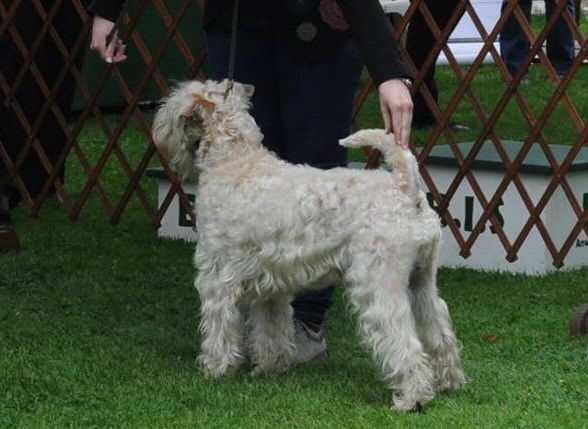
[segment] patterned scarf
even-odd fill
[[[319,12],[321,16],[322,21],[326,23],[330,27],[335,30],[339,30],[343,31],[348,29],[349,26],[340,8],[335,0],[320,0],[319,7]]]

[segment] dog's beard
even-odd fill
[[[189,180],[191,181],[195,179],[197,175],[195,162],[196,158],[196,151],[198,150],[200,142],[200,138],[194,138],[194,136],[184,136],[179,146],[178,150],[174,153],[170,153],[170,165],[174,171],[176,171],[182,180]]]

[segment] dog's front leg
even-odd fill
[[[249,317],[251,362],[255,367],[254,374],[260,373],[285,371],[291,363],[295,353],[293,319],[292,321],[291,295],[277,295],[269,298],[258,298],[252,301],[250,305]]]
[[[200,329],[202,336],[201,350],[198,360],[206,375],[215,378],[231,372],[237,368],[245,359],[242,347],[242,340],[244,329],[244,318],[238,306],[242,291],[241,282],[223,282],[215,276],[205,273],[200,273],[196,281],[196,287],[199,293],[201,302],[201,314]]]

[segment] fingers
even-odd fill
[[[96,52],[102,59],[106,60],[107,56],[107,39],[108,35],[114,27],[114,22],[105,19],[99,16],[94,16],[92,27],[92,32],[90,45],[90,49]]]
[[[397,109],[396,112],[392,114],[392,118],[393,128],[395,134],[396,140],[400,146],[404,147],[408,147],[412,121],[412,109]]]
[[[106,48],[105,54],[105,58],[104,58],[107,63],[117,63],[125,60],[127,57],[125,53],[126,49],[126,45],[118,38],[118,34],[116,32],[111,42]]]
[[[395,133],[395,139],[398,145],[402,147],[408,147],[411,129],[413,104],[408,88],[400,79],[391,79],[381,84],[378,89],[379,90],[380,106],[385,128],[389,132]]]
[[[392,116],[387,104],[380,97],[380,110],[382,115],[384,126],[385,131],[388,133],[392,132],[393,127],[392,120]]]
[[[99,16],[94,16],[92,30],[90,49],[96,52],[102,59],[108,63],[115,63],[123,61],[127,58],[126,53],[126,46],[118,37],[118,33],[115,31],[109,44],[108,42],[107,44],[109,35],[111,34],[115,26],[115,23]]]

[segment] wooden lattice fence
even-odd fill
[[[446,28],[438,28],[424,1],[414,0],[396,27],[395,38],[402,39],[413,14],[419,8],[437,41],[420,71],[404,52],[415,78],[412,91],[421,92],[437,119],[437,126],[425,133],[415,133],[414,148],[420,162],[422,175],[431,199],[463,256],[468,257],[488,224],[504,251],[504,259],[514,261],[532,230],[538,231],[554,265],[560,268],[573,247],[588,236],[588,184],[580,192],[570,183],[569,174],[580,161],[588,145],[588,130],[585,119],[588,112],[588,102],[585,97],[587,42],[578,25],[578,18],[566,11],[566,1],[557,1],[554,12],[539,32],[535,31],[524,18],[516,0],[510,0],[493,28],[486,29],[471,2],[460,0]],[[14,112],[27,136],[18,155],[10,154],[0,141],[0,164],[5,165],[6,176],[16,184],[31,212],[38,216],[45,199],[54,188],[72,220],[78,218],[93,193],[97,196],[111,222],[118,223],[133,197],[139,202],[152,225],[157,226],[175,195],[179,195],[181,205],[188,209],[190,203],[180,183],[154,148],[150,134],[150,103],[166,94],[172,81],[206,76],[205,53],[199,28],[200,4],[193,0],[150,0],[137,2],[122,18],[121,35],[127,42],[131,60],[117,65],[104,65],[88,51],[87,39],[91,24],[81,0],[15,0],[0,2],[0,39],[10,39],[22,54],[22,63],[18,73],[8,76],[0,70],[0,88],[4,104]],[[515,16],[533,43],[520,72],[511,76],[496,47],[500,31],[509,16]],[[576,56],[570,72],[559,78],[547,58],[543,46],[558,17],[562,17],[572,31],[576,45]],[[482,49],[470,65],[459,64],[447,41],[463,14],[469,16],[483,41]],[[432,65],[441,51],[448,60],[447,72],[456,86],[446,91],[440,109],[423,83],[425,69]],[[545,188],[533,199],[521,174],[527,155],[539,147],[551,172]],[[503,172],[496,189],[488,195],[474,169],[485,145],[489,145],[496,153]],[[27,152],[36,153],[48,175],[47,182],[38,195],[30,195],[20,177],[19,169]],[[465,231],[450,207],[458,189],[463,183],[467,183],[482,211]],[[555,239],[544,218],[545,211],[556,192],[564,194],[566,209],[574,218],[563,236]],[[40,136],[43,118],[51,114],[67,136],[67,142],[58,156],[49,158]],[[519,213],[523,225],[515,232],[506,233],[499,209],[508,189],[515,189],[525,209]],[[432,174],[429,160],[442,143],[455,161],[455,172],[447,187],[441,189]],[[142,183],[146,168],[160,163],[173,186],[160,205]],[[33,76],[46,101],[34,117],[27,116],[16,96],[24,79]],[[54,78],[48,81],[37,64],[35,55],[48,40],[54,44],[63,66]],[[71,8],[80,22],[80,30],[73,42],[64,43],[55,20],[64,4]],[[26,2],[43,22],[33,38],[24,36],[14,21],[18,9]],[[55,100],[67,75],[72,76],[77,95],[73,105],[77,113],[72,119]],[[474,135],[468,134],[467,152],[460,136],[448,126],[451,118],[466,110],[474,122]],[[520,143],[515,154],[506,149],[506,143],[514,138],[501,132],[503,122],[514,110],[521,120],[521,136],[514,136]],[[529,102],[525,71],[531,64],[545,90],[540,104]],[[143,137],[141,155],[131,160],[124,147],[125,134],[132,125]],[[79,189],[71,190],[59,175],[65,163],[81,170],[85,178]],[[479,92],[489,72],[502,88],[499,98],[488,100]],[[126,182],[116,184],[120,191],[116,196],[109,190],[108,167],[112,162],[123,170]],[[89,139],[101,147],[98,156],[90,156],[80,137],[90,123],[99,131]],[[356,114],[360,115],[372,92],[369,80],[358,94]],[[569,130],[565,142],[559,141],[548,129],[561,127]],[[566,143],[568,148],[563,155],[554,152],[554,144]],[[378,153],[369,153],[368,167],[378,163]],[[491,72],[484,60],[488,54],[492,59]],[[76,59],[85,53],[83,68]],[[118,114],[111,115],[114,106]]]

